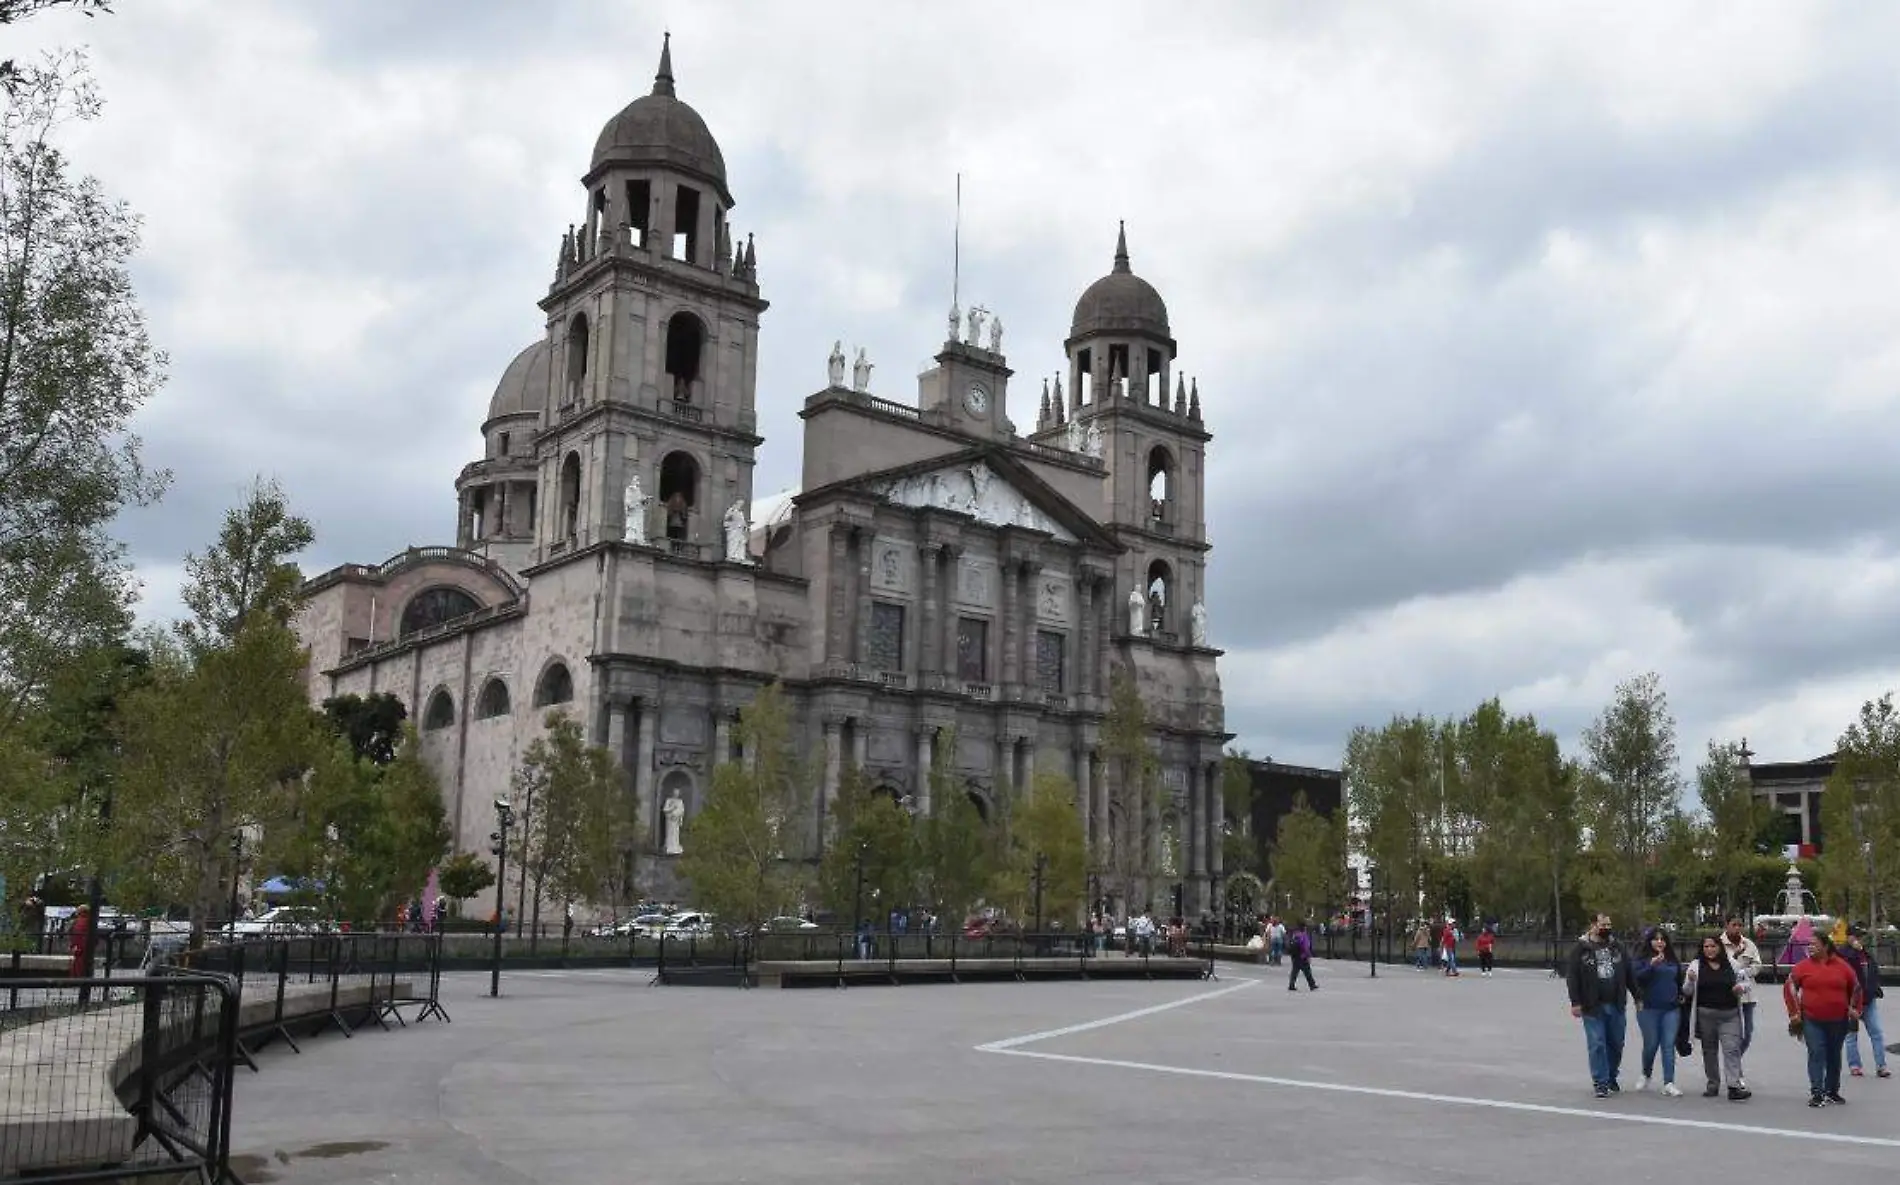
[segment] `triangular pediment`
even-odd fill
[[[995,526],[1015,526],[1047,533],[1063,542],[1077,542],[1077,535],[1041,505],[1044,499],[1033,495],[999,472],[986,459],[976,458],[927,469],[877,478],[864,482],[862,487],[899,505],[935,508],[969,515],[978,521]]]

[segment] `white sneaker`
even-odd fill
[[[1672,1082],[1667,1082],[1661,1087],[1661,1092],[1664,1096],[1673,1098],[1680,1097],[1682,1093],[1678,1087]]]
[[[1637,1092],[1643,1092],[1648,1090],[1651,1080],[1649,1076],[1643,1076],[1639,1078],[1635,1088]]]

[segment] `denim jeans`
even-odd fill
[[[1808,1056],[1808,1072],[1811,1094],[1839,1094],[1842,1066],[1842,1047],[1847,1034],[1848,1024],[1847,1020],[1833,1021],[1817,1021],[1811,1018],[1805,1020],[1803,1030]]]
[[[1455,948],[1445,948],[1443,952],[1445,969],[1448,974],[1455,974],[1457,971],[1457,958]]]
[[[1643,1008],[1636,1014],[1642,1041],[1642,1071],[1645,1078],[1652,1077],[1657,1055],[1660,1050],[1662,1062],[1662,1080],[1666,1083],[1674,1082],[1676,1075],[1676,1040],[1681,1022],[1681,1015],[1676,1007],[1664,1009]]]
[[[1868,999],[1861,1020],[1861,1027],[1865,1031],[1871,1047],[1874,1064],[1878,1068],[1885,1068],[1887,1062],[1883,1028],[1877,1005],[1877,1000]],[[1849,1066],[1857,1069],[1862,1066],[1858,1034],[1850,1032],[1846,1039],[1846,1059]]]
[[[1420,947],[1415,949],[1415,966],[1419,969],[1426,969],[1430,963],[1431,959],[1431,953],[1429,948]]]
[[[1593,1085],[1606,1086],[1616,1082],[1622,1057],[1627,1025],[1625,1009],[1619,1004],[1603,1004],[1585,1011],[1582,1018]]]
[[[1741,1043],[1741,1054],[1745,1057],[1751,1044],[1755,1026],[1755,1016],[1756,1002],[1746,1002],[1741,1005],[1743,1029]]]

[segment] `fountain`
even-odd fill
[[[1791,861],[1788,868],[1784,887],[1777,899],[1780,912],[1756,916],[1757,924],[1787,936],[1778,958],[1773,960],[1784,966],[1797,963],[1805,957],[1815,929],[1825,933],[1833,924],[1832,916],[1821,912],[1818,899],[1812,891],[1806,889],[1798,867]]]

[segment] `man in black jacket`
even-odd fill
[[[1572,1016],[1582,1021],[1596,1098],[1604,1098],[1621,1091],[1617,1080],[1626,1035],[1626,1007],[1630,984],[1628,955],[1613,936],[1611,918],[1599,912],[1573,952],[1566,974]]]

